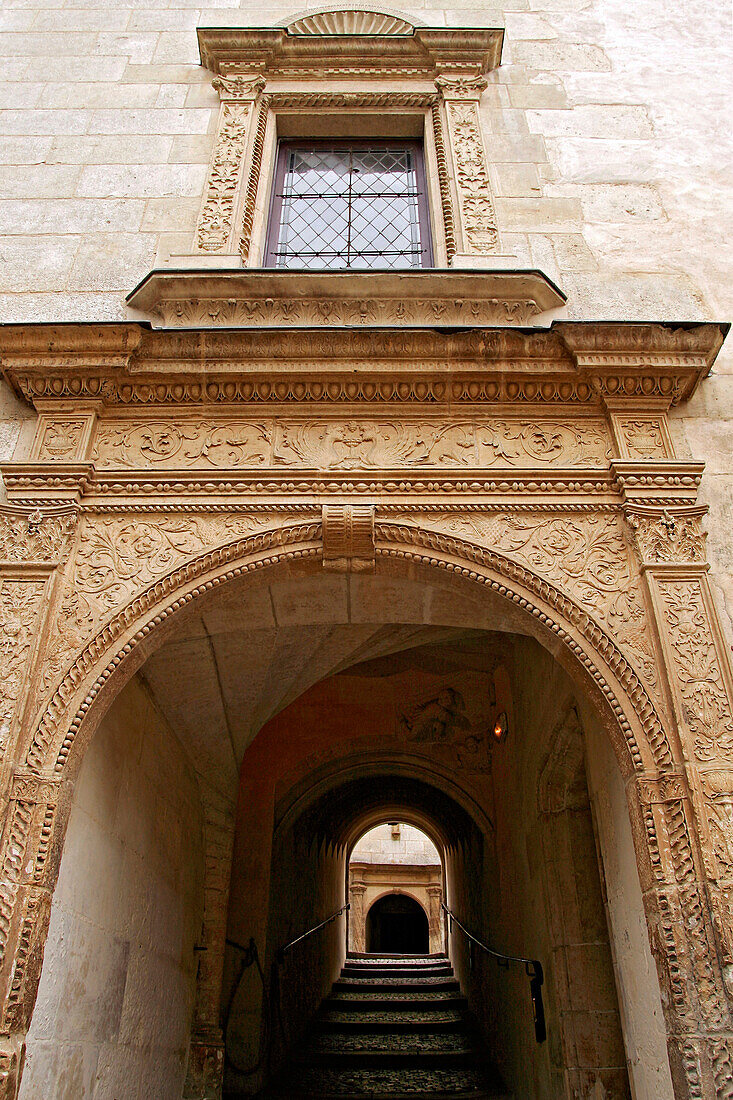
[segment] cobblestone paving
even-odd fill
[[[412,1068],[353,1070],[328,1070],[314,1067],[303,1072],[300,1081],[301,1087],[310,1088],[316,1086],[321,1091],[314,1095],[328,1094],[349,1096],[360,1095],[365,1096],[392,1093],[397,1095],[410,1094],[425,1096],[450,1092],[467,1092],[472,1090],[482,1094],[484,1083],[481,1074],[476,1070],[450,1069],[424,1069]]]

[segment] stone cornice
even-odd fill
[[[138,323],[99,325],[8,325],[0,327],[0,361],[5,377],[21,396],[45,410],[67,403],[130,408],[222,407],[332,409],[414,410],[459,407],[576,409],[668,407],[687,399],[710,368],[727,328],[718,324],[662,324],[634,325],[586,322],[555,322],[549,329],[489,328],[444,328],[312,329],[153,330]]]
[[[409,32],[393,33],[293,33],[293,28],[252,28],[206,27],[197,29],[201,64],[218,75],[227,76],[237,73],[260,74],[266,77],[296,77],[313,80],[335,77],[386,77],[398,75],[402,78],[433,76],[444,71],[457,71],[466,75],[482,75],[500,64],[503,38],[503,29],[467,28],[437,28],[413,26]]]
[[[153,269],[127,297],[129,306],[159,316],[166,327],[325,327],[440,327],[527,324],[540,313],[562,306],[566,296],[540,271],[440,270],[397,272],[293,272],[271,269],[258,270],[235,268],[226,270],[204,267],[197,269]]]

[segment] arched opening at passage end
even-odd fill
[[[366,917],[366,944],[367,952],[373,954],[398,955],[426,955],[429,950],[429,931],[427,914],[421,904],[409,895],[395,892],[384,896],[373,903]]]

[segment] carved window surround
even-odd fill
[[[514,270],[515,258],[502,255],[493,203],[489,164],[482,136],[479,105],[487,74],[500,63],[503,30],[421,27],[393,13],[351,10],[306,14],[279,28],[201,28],[197,30],[202,64],[215,74],[213,82],[221,101],[217,133],[191,254],[169,258],[170,271],[199,270],[202,277],[186,307],[172,307],[153,292],[160,275],[155,271],[126,299],[131,307],[159,313],[167,324],[242,325],[261,312],[257,298],[268,299],[265,273],[258,272],[263,260],[277,143],[280,137],[333,138],[413,137],[422,140],[426,161],[432,236],[436,267],[486,271],[485,299],[502,299],[502,286],[490,284],[494,271]],[[495,309],[490,320],[481,306],[473,311],[474,323],[526,324],[531,315],[563,305],[560,293],[548,296],[537,289],[544,301],[532,294],[509,299],[510,310]],[[243,267],[256,272],[263,291],[242,299],[243,285],[234,276]],[[217,270],[230,285],[220,294],[207,293],[204,283]],[[197,299],[217,299],[197,311],[195,321],[188,314]],[[355,322],[364,325],[371,303]],[[430,310],[417,323],[431,323]],[[454,316],[447,324],[466,323]]]

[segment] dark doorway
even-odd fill
[[[410,954],[423,955],[429,953],[429,931],[427,915],[420,904],[406,895],[389,894],[374,902],[367,915],[366,930],[366,950],[371,953],[392,954]]]

